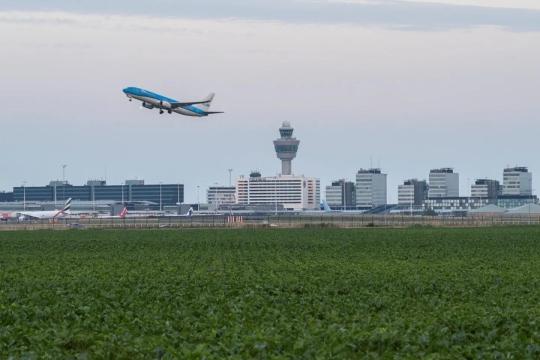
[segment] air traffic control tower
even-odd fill
[[[292,169],[291,162],[296,156],[298,149],[300,141],[292,137],[293,131],[294,130],[291,126],[289,122],[285,121],[282,125],[279,130],[281,138],[274,140],[274,145],[277,156],[282,162],[282,175],[292,175]]]

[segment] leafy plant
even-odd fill
[[[511,227],[507,228],[459,229],[421,228],[397,229],[283,229],[148,231],[54,231],[0,233],[0,358],[164,358],[396,358],[538,358],[540,354],[540,227]]]

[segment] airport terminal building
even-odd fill
[[[13,188],[13,200],[17,202],[49,202],[60,203],[71,197],[74,201],[88,202],[111,201],[124,203],[131,202],[144,202],[156,204],[156,210],[161,209],[166,206],[175,206],[180,203],[184,202],[184,184],[145,184],[143,180],[129,180],[120,185],[108,185],[104,180],[89,180],[86,185],[72,185],[65,181],[52,181],[46,186],[22,186]]]

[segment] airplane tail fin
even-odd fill
[[[120,213],[119,216],[122,219],[124,219],[128,213],[127,207],[124,207]]]
[[[198,106],[201,110],[208,111],[213,100],[215,95],[214,93],[210,93],[205,99],[204,98]]]
[[[176,102],[170,103],[170,107],[171,109],[175,109],[181,107],[195,106],[198,109],[202,111],[207,115],[212,114],[221,113],[223,112],[212,112],[208,111],[214,98],[215,93],[211,93],[204,99],[200,101],[190,102]]]
[[[332,211],[327,202],[325,201],[323,201],[322,204],[323,210],[326,212],[328,212]]]
[[[194,211],[192,206],[191,208],[190,206],[190,208],[187,213],[186,215],[191,217],[192,216]]]
[[[72,198],[68,198],[62,210],[57,211],[55,215],[54,214],[53,219],[57,218],[59,216],[64,214],[70,210],[72,201]]]
[[[68,198],[66,202],[63,209],[62,208],[62,212],[66,212],[70,210],[72,201],[72,198]]]

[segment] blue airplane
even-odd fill
[[[174,112],[182,115],[198,117],[202,117],[223,112],[213,111],[208,111],[214,97],[213,93],[201,101],[189,102],[180,102],[176,100],[154,93],[150,91],[135,87],[128,87],[122,90],[131,102],[133,98],[142,102],[142,106],[148,109],[158,108],[161,115],[166,111],[170,114]]]

